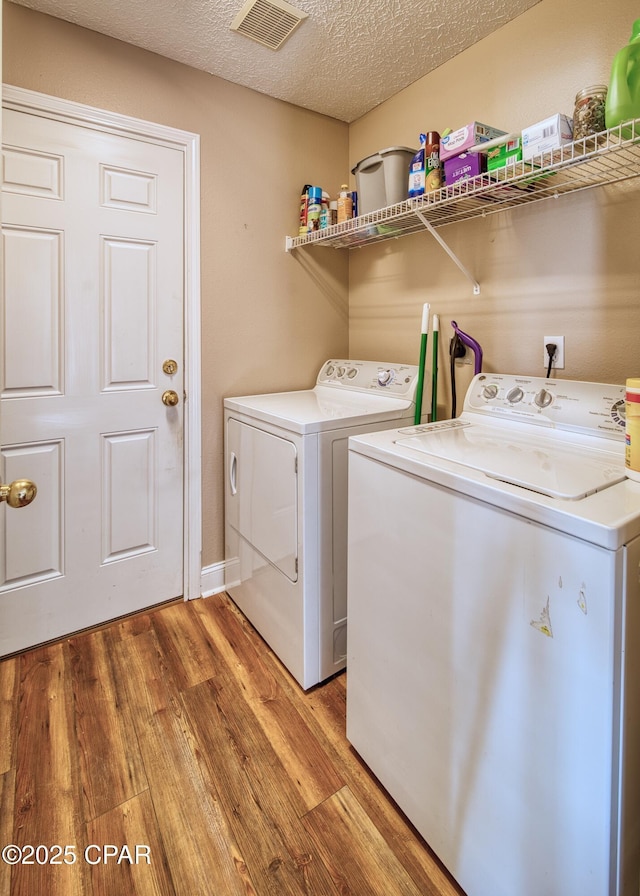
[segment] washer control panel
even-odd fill
[[[317,379],[317,385],[338,387],[356,391],[374,392],[413,399],[415,393],[418,375],[418,365],[367,361],[333,359],[326,362],[321,369]]]
[[[475,376],[467,392],[464,407],[465,412],[484,417],[508,418],[595,435],[606,435],[616,438],[624,439],[625,417],[625,386],[500,374],[481,373]]]

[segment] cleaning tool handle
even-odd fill
[[[424,303],[423,308],[421,331],[422,334],[428,334],[429,315],[430,309],[430,303]]]
[[[480,373],[482,369],[482,364],[483,354],[481,346],[476,340],[461,330],[460,330],[455,321],[451,321],[451,325],[454,331],[462,343],[473,350],[475,358],[474,375]]]
[[[431,422],[437,421],[437,393],[438,371],[438,349],[439,327],[439,316],[434,313],[432,323],[432,395],[431,418]]]
[[[418,377],[416,389],[416,402],[414,422],[417,426],[421,421],[424,380],[428,332],[428,323],[430,306],[428,302],[423,305],[423,310],[421,330],[421,338],[420,357],[418,371]]]

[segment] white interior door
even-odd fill
[[[3,183],[4,306],[2,392],[2,481],[29,477],[39,486],[36,500],[28,507],[0,514],[0,654],[5,654],[180,595],[183,587],[183,409],[184,163],[182,153],[169,147],[6,109],[3,118]],[[170,389],[178,398],[175,407],[163,404],[163,394]],[[164,363],[175,360],[175,373]]]

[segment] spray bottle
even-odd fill
[[[622,123],[633,119],[640,118],[640,18],[633,23],[630,42],[617,53],[613,61],[605,108],[605,120],[607,128],[615,127]]]
[[[311,184],[305,184],[302,189],[300,199],[299,228],[299,235],[306,235],[307,230],[309,195],[309,191],[311,188]]]
[[[426,167],[425,162],[425,150],[427,137],[426,134],[419,134],[420,146],[420,150],[414,155],[410,164],[408,186],[408,198],[414,198],[418,196],[422,196],[425,192]]]

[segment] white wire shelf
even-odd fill
[[[640,118],[622,125],[579,140],[538,156],[529,161],[513,163],[504,168],[447,186],[421,197],[407,200],[303,236],[286,237],[286,251],[316,245],[337,248],[355,248],[427,230],[431,232],[446,225],[493,214],[525,204],[634,178],[640,176]],[[478,293],[479,287],[465,270],[474,285]]]

